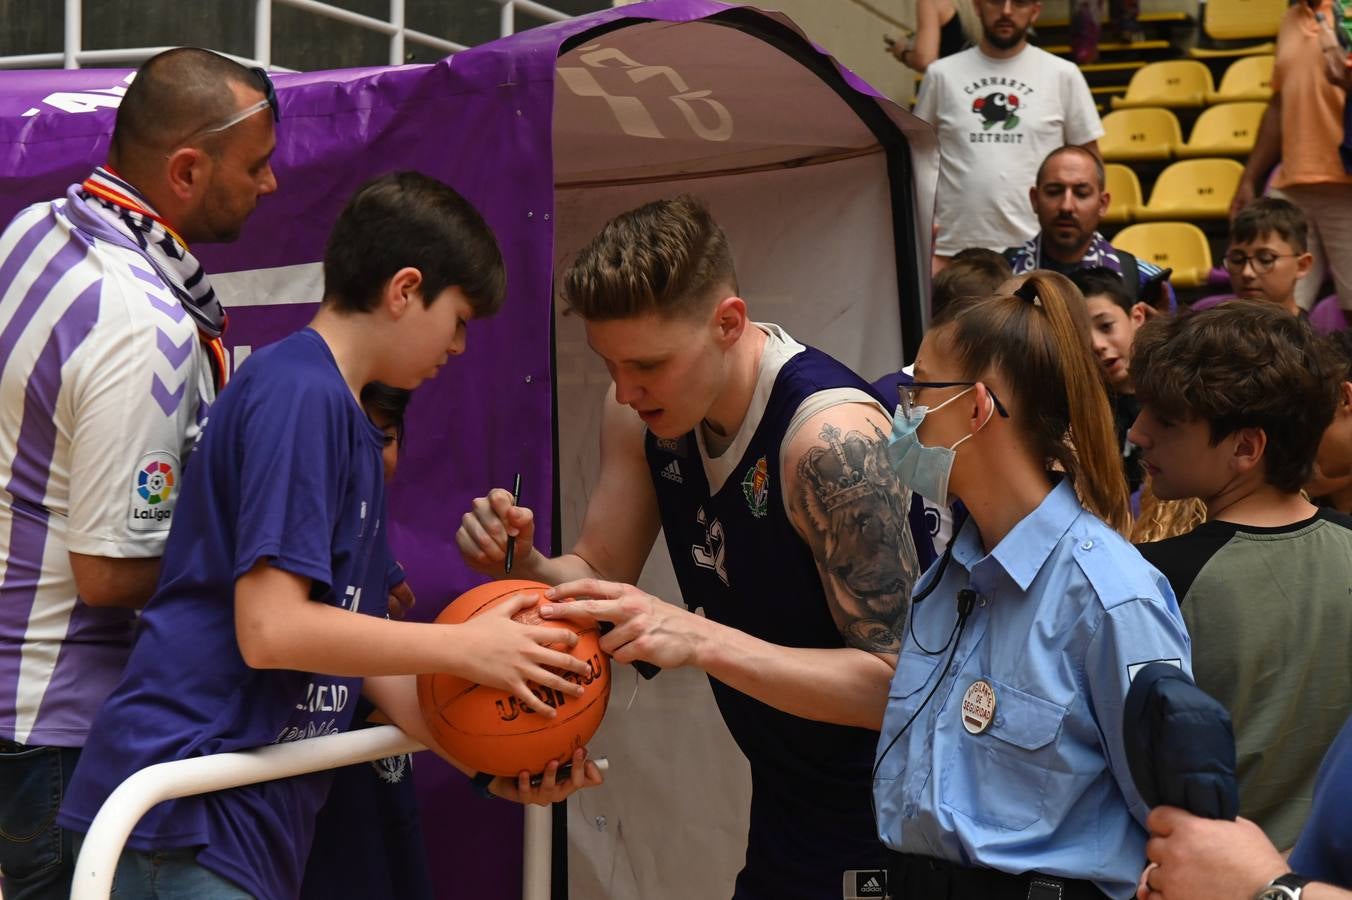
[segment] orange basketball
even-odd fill
[[[445,753],[471,769],[497,775],[515,776],[523,770],[536,774],[542,772],[550,760],[569,761],[574,750],[584,746],[598,728],[606,708],[610,690],[609,658],[600,648],[596,625],[542,620],[533,606],[513,617],[522,624],[538,624],[575,632],[580,638],[570,654],[589,663],[587,675],[567,675],[568,680],[584,685],[585,694],[580,697],[566,696],[540,685],[531,684],[534,694],[558,712],[551,720],[531,711],[509,692],[480,685],[448,673],[422,674],[416,680],[423,719]],[[435,621],[445,624],[459,624],[525,591],[541,595],[548,585],[526,580],[504,580],[481,585],[464,593],[445,608]]]

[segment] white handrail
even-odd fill
[[[137,822],[156,804],[168,800],[300,775],[426,749],[394,726],[384,726],[242,751],[156,764],[134,773],[113,791],[96,815],[85,838],[76,863],[70,900],[108,900],[118,859]],[[552,841],[552,808],[526,805],[523,835],[523,900],[549,900],[551,887]],[[603,758],[595,762],[603,770],[609,767]]]
[[[150,808],[166,800],[303,774],[425,749],[394,726],[383,726],[307,740],[275,745],[242,752],[227,753],[152,765],[133,774],[114,790],[94,818],[77,860],[70,900],[108,900],[118,859],[135,825]]]

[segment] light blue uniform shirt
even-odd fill
[[[1126,541],[1080,505],[1069,480],[1064,480],[987,555],[972,522],[956,536],[952,561],[937,588],[912,610],[912,621],[892,684],[878,749],[882,753],[933,688],[934,696],[902,737],[881,758],[874,789],[881,841],[898,851],[1014,873],[1029,871],[1092,881],[1112,898],[1131,897],[1144,863],[1146,807],[1132,783],[1122,738],[1122,706],[1137,665],[1156,660],[1174,661],[1190,674],[1190,644],[1177,603],[1167,581]],[[994,716],[985,732],[973,735],[964,728],[961,709],[965,692],[978,679],[988,680],[995,692]],[[931,656],[920,648],[943,648],[957,621],[955,596],[967,587],[980,597],[963,630],[949,674],[936,686],[949,651]],[[920,583],[929,584],[938,562]]]

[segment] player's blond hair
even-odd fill
[[[611,219],[596,237],[582,250],[561,281],[560,296],[567,309],[592,322],[622,319],[653,313],[669,317],[699,314],[721,298],[738,293],[735,271],[726,236],[702,203],[688,194],[671,199],[655,201]]]

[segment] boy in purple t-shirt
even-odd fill
[[[345,896],[374,900],[432,900],[433,895],[413,781],[411,757],[406,754],[336,769],[327,800],[318,814],[301,893],[302,900],[325,900]],[[383,478],[387,485],[393,480],[403,444],[405,409],[412,393],[373,381],[361,390],[361,403],[367,415],[383,434]],[[387,565],[388,615],[401,620],[415,601],[401,568],[391,556]],[[371,704],[363,699],[357,707],[353,728],[370,726]],[[355,830],[354,823],[368,823],[369,827]]]
[[[112,790],[132,773],[152,764],[347,731],[360,693],[414,738],[432,744],[420,717],[412,673],[442,671],[512,691],[523,704],[547,717],[553,711],[530,692],[527,682],[578,694],[560,673],[580,671],[582,664],[548,645],[560,643],[557,629],[519,625],[509,618],[530,601],[511,602],[462,626],[413,623],[386,619],[387,550],[380,433],[357,403],[362,387],[374,380],[410,390],[464,348],[467,321],[495,312],[504,294],[505,274],[496,241],[477,211],[450,188],[426,176],[407,172],[380,177],[361,188],[344,209],[325,248],[325,297],[310,327],[254,354],[218,399],[185,478],[157,590],[144,612],[125,674],[97,716],[62,809],[61,825],[83,833]],[[280,900],[297,896],[318,810],[331,776],[319,773],[166,802],[153,808],[135,828],[115,872],[119,897],[178,896]],[[491,791],[522,802],[549,803],[601,778],[579,750],[570,782],[556,784],[553,762],[536,789],[527,775],[494,781]]]

